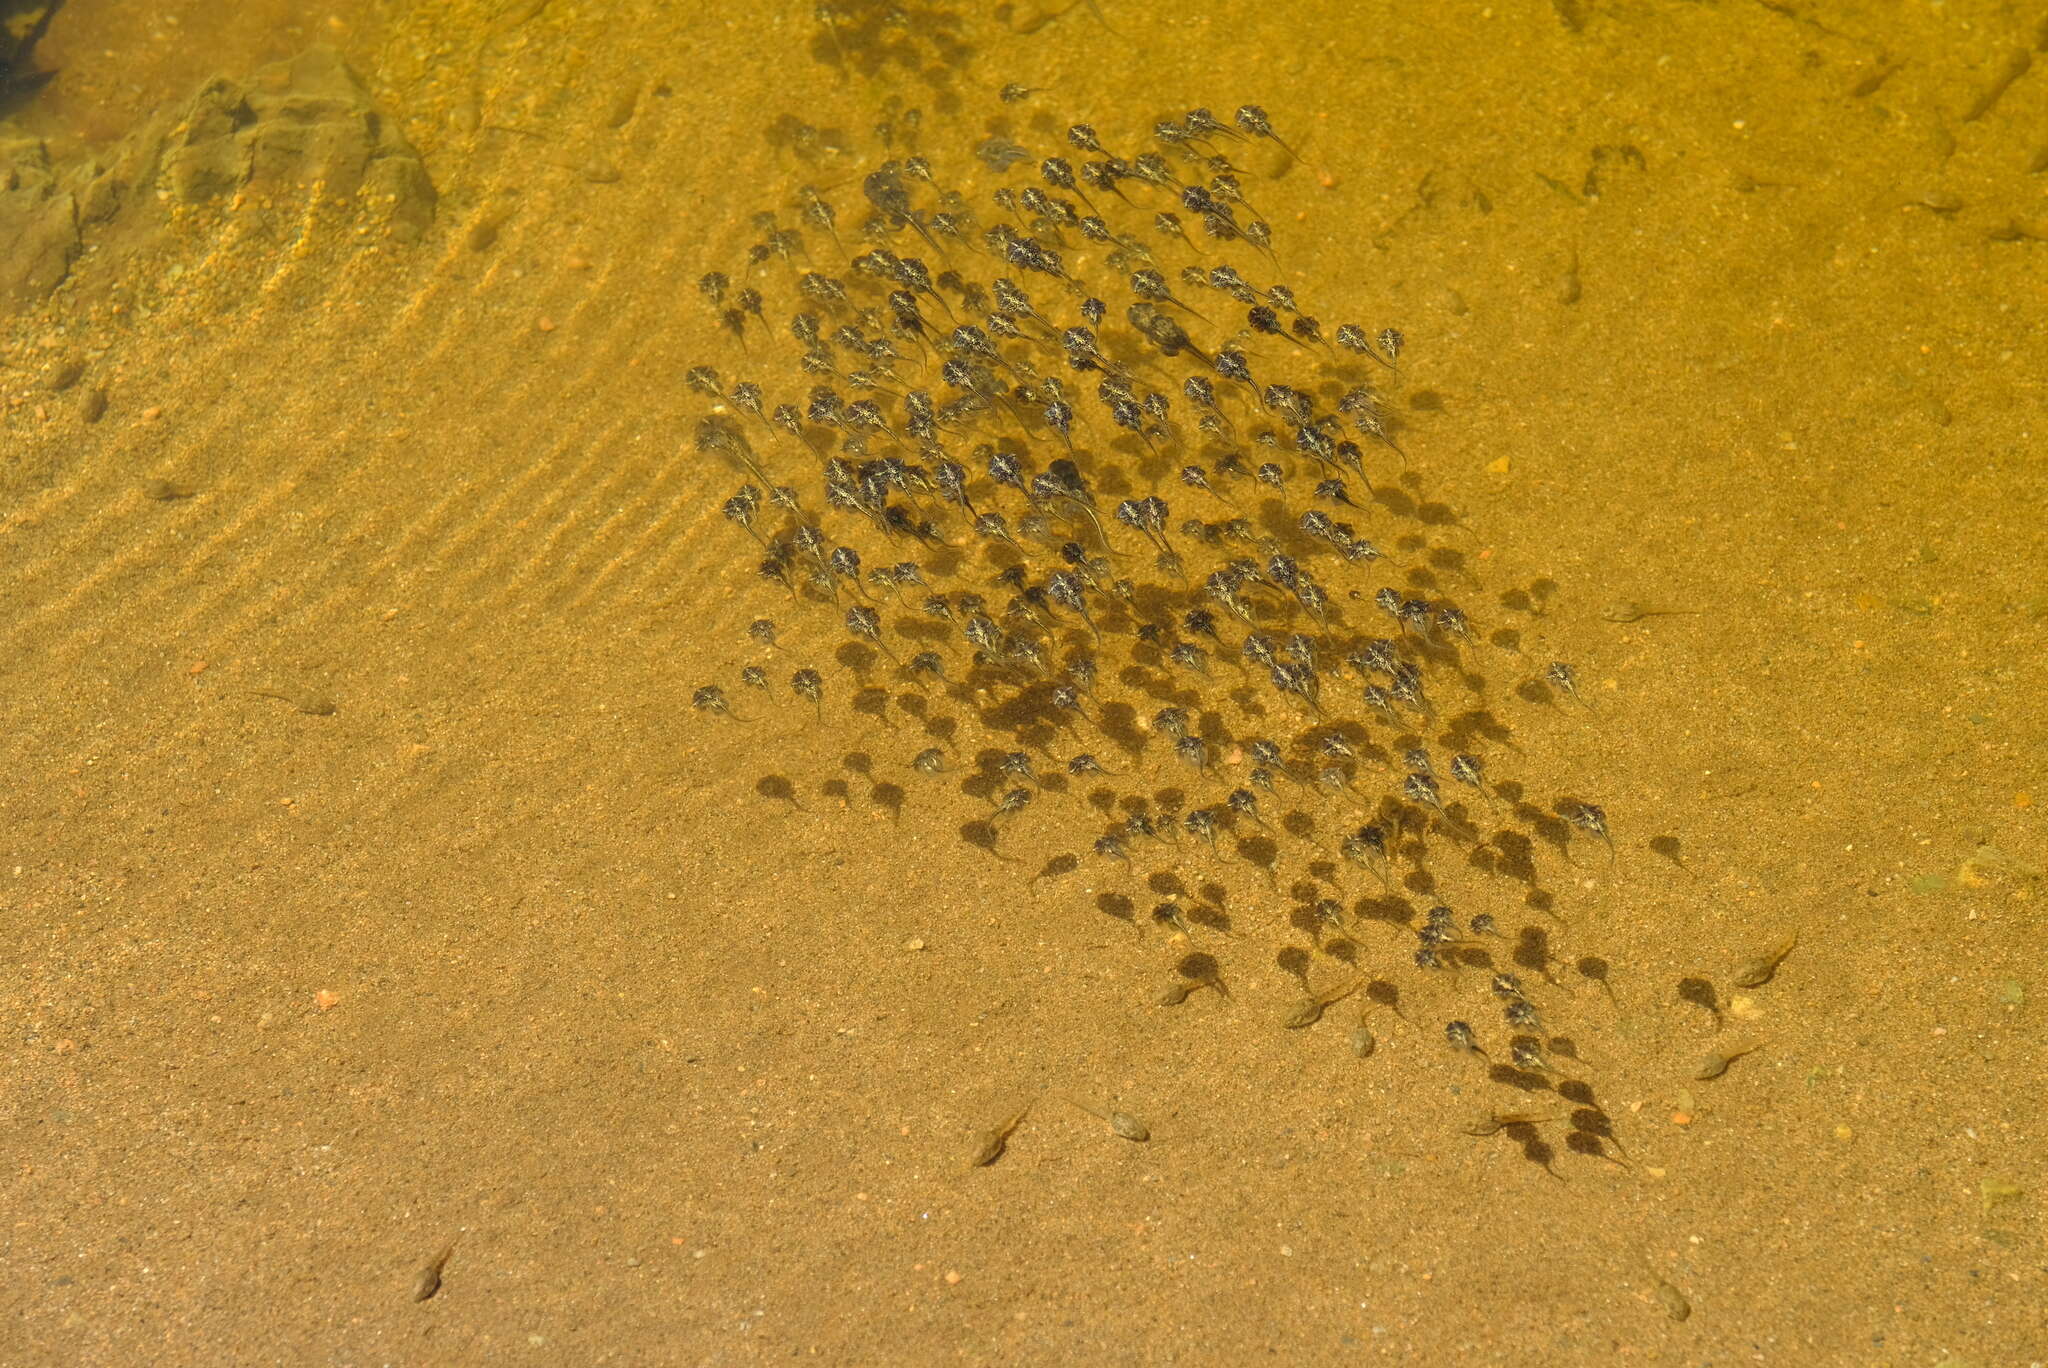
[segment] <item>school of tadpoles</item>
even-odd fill
[[[1510,733],[1483,702],[1482,653],[1505,659],[1442,586],[1447,577],[1477,585],[1456,549],[1436,541],[1456,520],[1407,492],[1406,459],[1380,386],[1399,374],[1401,332],[1321,319],[1286,285],[1252,283],[1276,272],[1273,237],[1230,156],[1263,141],[1294,155],[1256,105],[1225,121],[1200,108],[1154,126],[1149,147],[1118,156],[1088,124],[1069,126],[1061,154],[1040,155],[991,137],[975,177],[1001,183],[973,196],[907,149],[846,182],[860,188],[857,215],[806,185],[781,212],[763,212],[744,272],[705,274],[699,287],[749,368],[787,390],[697,365],[686,381],[706,402],[695,446],[743,480],[722,511],[759,549],[759,571],[793,609],[843,629],[837,683],[811,665],[787,675],[786,688],[822,713],[834,693],[919,724],[929,742],[905,763],[922,776],[953,776],[980,814],[962,836],[996,854],[1008,823],[1044,798],[1080,798],[1100,819],[1092,853],[1105,861],[1161,862],[1174,896],[1151,915],[1182,936],[1224,916],[1187,892],[1196,869],[1241,860],[1297,901],[1292,923],[1326,951],[1370,920],[1413,934],[1412,968],[1437,975],[1479,968],[1510,1036],[1496,1053],[1461,1019],[1444,1026],[1447,1042],[1538,1082],[1559,1077],[1532,998],[1498,961],[1551,980],[1549,934],[1438,906],[1431,860],[1444,852],[1508,886],[1537,884],[1530,831],[1565,854],[1574,836],[1612,844],[1603,808],[1574,796],[1541,805],[1488,770]],[[1573,669],[1559,661],[1528,673],[1521,696],[1590,711]],[[1385,1006],[1400,994],[1345,953],[1350,988]],[[786,687],[764,662],[741,671],[750,694],[767,701]],[[693,700],[701,712],[740,714],[724,687],[704,684]],[[752,633],[769,661],[778,629],[763,617]],[[968,741],[947,700],[973,718],[984,746]]]

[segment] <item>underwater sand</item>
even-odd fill
[[[0,323],[0,898],[0,1143],[9,1172],[0,1363],[1246,1362],[2030,1363],[2048,1359],[2041,1218],[2043,654],[2048,634],[2044,372],[2043,38],[2000,7],[1558,5],[1135,7],[928,9],[884,44],[835,51],[804,6],[293,6],[291,40],[178,3],[140,28],[78,0],[37,52],[60,75],[12,120],[64,160],[104,152],[135,120],[320,41],[339,47],[427,165],[440,203],[416,244],[378,232],[369,209],[300,192],[186,209],[89,247],[60,292]],[[1248,178],[1296,288],[1407,335],[1396,401],[1412,470],[1458,516],[1481,589],[1459,596],[1578,672],[1596,712],[1518,707],[1516,740],[1552,783],[1598,795],[1618,847],[1545,858],[1560,955],[1605,957],[1614,997],[1566,972],[1545,998],[1568,1023],[1626,1162],[1462,1133],[1473,1114],[1524,1103],[1443,1045],[1438,1014],[1376,1015],[1377,1051],[1353,1057],[1348,1006],[1288,1031],[1285,906],[1252,877],[1229,883],[1236,933],[1182,940],[1143,919],[1145,863],[1029,877],[1097,833],[1071,806],[1025,814],[991,854],[960,839],[973,802],[904,768],[922,741],[845,706],[763,705],[734,686],[757,615],[786,623],[778,671],[829,660],[842,635],[754,575],[755,548],[717,514],[735,479],[693,452],[689,365],[744,370],[693,283],[743,257],[753,211],[829,174],[764,136],[787,113],[860,146],[888,101],[922,107],[933,160],[963,167],[993,118],[1141,131],[1189,107],[1261,103],[1310,166]],[[1152,1004],[1191,947],[1221,960],[1233,994]],[[1766,986],[1729,991],[1731,967],[1794,932],[1799,944]],[[995,1164],[969,1168],[977,1136],[1042,1094]],[[1142,1117],[1152,1138],[1130,1144],[1058,1093]],[[1694,1080],[1702,1055],[1738,1037],[1763,1043],[1716,1080]],[[1722,984],[1723,1025],[1675,988],[1694,975]],[[694,713],[691,690],[717,681],[745,720]],[[1496,651],[1486,672],[1504,697],[1529,668]],[[878,807],[853,754],[907,795]],[[1098,910],[1106,890],[1138,897],[1135,925]],[[454,1241],[430,1300],[420,1272]]]

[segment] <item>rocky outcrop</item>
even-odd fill
[[[420,158],[392,121],[375,108],[360,77],[330,48],[314,48],[291,60],[261,68],[244,82],[213,77],[180,107],[155,116],[102,156],[67,165],[54,165],[45,145],[35,139],[0,143],[0,315],[33,304],[61,284],[77,254],[99,231],[145,227],[164,216],[166,204],[202,204],[246,191],[259,196],[317,189],[326,197],[358,199],[361,214],[400,241],[416,241],[432,223],[438,196]]]
[[[11,307],[41,299],[64,279],[81,245],[76,198],[62,184],[42,142],[32,140],[0,142],[0,315]]]

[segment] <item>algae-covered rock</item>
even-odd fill
[[[0,143],[0,310],[43,298],[63,280],[80,247],[77,204],[71,193],[62,187],[42,141],[31,139]]]
[[[171,207],[205,205],[238,194],[281,198],[317,193],[332,199],[359,199],[359,212],[401,242],[416,241],[432,222],[438,195],[417,152],[375,104],[360,77],[333,48],[315,47],[290,60],[263,66],[242,82],[219,76],[207,80],[187,100],[148,119],[110,149],[59,166],[39,139],[0,143],[0,316],[34,304],[62,283],[83,246],[101,232],[130,242],[160,226]]]
[[[174,132],[175,148],[166,159],[173,192],[188,203],[213,198],[246,187],[261,190],[317,185],[330,195],[348,197],[368,187],[383,204],[400,236],[413,239],[431,221],[437,196],[416,151],[374,106],[360,78],[333,49],[318,46],[290,60],[261,68],[240,86],[216,79],[200,89]]]

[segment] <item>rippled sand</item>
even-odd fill
[[[2023,1363],[2040,1356],[2042,1181],[2029,1127],[2040,1047],[2043,541],[2040,409],[2042,36],[1987,5],[1904,19],[1887,9],[1266,6],[1239,15],[997,6],[819,28],[809,8],[583,6],[122,10],[81,0],[61,10],[36,58],[60,75],[11,118],[68,176],[221,74],[240,81],[317,43],[337,47],[433,181],[432,221],[414,240],[386,202],[284,179],[216,199],[142,198],[82,230],[61,290],[0,315],[0,629],[4,944],[7,1362],[998,1361],[1681,1361]],[[1352,1052],[1353,998],[1296,1031],[1287,900],[1243,868],[1223,876],[1233,933],[1150,923],[1152,859],[1030,877],[1101,830],[1079,802],[1039,803],[989,852],[961,838],[975,800],[906,766],[923,739],[900,713],[757,703],[733,682],[747,663],[832,670],[844,633],[754,574],[758,550],[718,515],[735,476],[695,453],[691,364],[745,369],[694,282],[745,257],[754,213],[873,155],[876,122],[916,106],[933,161],[961,166],[993,128],[1035,145],[1078,118],[1133,141],[1159,117],[1257,101],[1307,161],[1252,167],[1286,282],[1407,335],[1397,413],[1413,471],[1456,516],[1476,582],[1455,591],[1543,659],[1573,661],[1593,712],[1514,702],[1521,667],[1496,651],[1489,671],[1545,791],[1597,794],[1617,846],[1544,853],[1562,964],[1545,1015],[1566,1018],[1619,1148],[1540,1163],[1474,1119],[1531,1105],[1450,1052],[1428,998],[1374,1014],[1371,1056]],[[1232,991],[1153,1005],[1189,952],[1214,955]],[[1768,983],[1739,987],[1740,965],[1797,934]],[[720,680],[743,721],[693,712],[691,691]],[[784,623],[784,651],[764,654],[745,627],[764,612]],[[1034,1096],[993,1163],[968,1162]],[[1593,953],[1613,993],[1565,967]],[[1704,1081],[1709,1054],[1759,1045]]]

